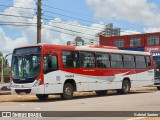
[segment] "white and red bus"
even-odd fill
[[[12,59],[11,70],[12,68],[11,77],[11,94],[34,94],[41,100],[48,98],[48,95],[55,94],[59,94],[65,99],[71,99],[73,95],[73,92],[88,91],[95,91],[99,95],[107,94],[105,91],[115,89],[119,93],[123,93],[125,94],[129,92],[130,88],[142,87],[143,86],[154,85],[154,68],[152,56],[149,52],[143,52],[131,51],[119,50],[115,47],[93,46],[67,46],[47,44],[39,44],[32,46],[27,46],[19,48],[14,49]]]

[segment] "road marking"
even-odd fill
[[[146,117],[138,117],[134,118],[126,119],[127,120],[139,120],[144,118]]]
[[[23,106],[26,104],[21,104]]]
[[[41,108],[34,108],[37,110],[43,109]]]

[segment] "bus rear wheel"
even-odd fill
[[[69,83],[65,83],[63,89],[63,93],[61,94],[61,98],[67,100],[72,99],[73,95],[73,86]]]
[[[36,94],[36,97],[40,100],[46,100],[48,97],[48,95],[46,94]]]
[[[118,89],[117,92],[119,94],[125,94],[129,93],[130,89],[130,84],[128,80],[124,80],[122,84],[122,89]]]
[[[95,91],[97,95],[101,96],[106,94],[107,91],[103,90],[99,91]]]
[[[160,86],[157,86],[157,89],[160,90]]]

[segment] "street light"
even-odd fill
[[[0,52],[0,56],[2,57],[1,68],[1,83],[5,83],[4,82],[3,69],[3,54],[4,53]]]

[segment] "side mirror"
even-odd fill
[[[8,64],[8,59],[6,59],[5,62],[5,66],[9,65]]]

